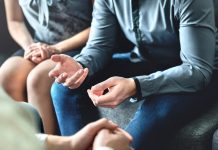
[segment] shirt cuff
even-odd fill
[[[38,139],[43,146],[45,146],[45,143],[47,139],[48,135],[46,134],[35,134],[37,139]]]
[[[82,69],[87,68],[84,64],[79,61],[76,61],[84,68]]]
[[[136,101],[142,100],[141,86],[140,85],[139,80],[135,77],[133,77],[134,83],[135,81],[136,89],[136,94],[131,98],[136,99],[138,100]]]
[[[96,150],[115,150],[113,148],[105,146],[102,146],[95,149]]]

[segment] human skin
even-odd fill
[[[118,127],[117,125],[110,121],[104,118],[97,121],[91,123],[87,125],[74,135],[66,137],[55,136],[53,135],[48,135],[46,142],[47,150],[57,150],[61,149],[62,150],[83,150],[92,149],[94,150],[99,147],[104,146],[112,147],[112,148],[116,147],[117,148],[113,150],[126,150],[130,149],[129,145],[132,140],[132,137],[126,132],[119,128]],[[124,148],[129,148],[127,149]]]
[[[45,132],[49,134],[57,134],[57,125],[51,101],[50,88],[55,79],[48,78],[48,72],[57,65],[49,58],[54,54],[58,54],[73,50],[85,45],[88,39],[90,28],[84,29],[84,30],[69,38],[54,44],[40,43],[35,43],[28,29],[25,24],[24,16],[18,0],[4,0],[5,5],[6,15],[8,27],[10,34],[15,41],[24,51],[24,57],[12,57],[5,61],[0,70],[0,84],[6,91],[11,97],[17,101],[27,101],[34,105],[39,112],[43,122]]]
[[[88,93],[95,106],[98,106],[114,108],[115,107],[121,103],[127,98],[133,96],[136,92],[136,86],[134,80],[131,78],[116,77],[112,77],[94,86],[92,86],[92,88],[87,90]],[[88,70],[86,67],[85,69],[77,62],[72,58],[65,55],[54,55],[53,57],[52,55],[52,60],[57,63],[56,67],[52,70],[49,72],[49,76],[53,78],[56,78],[56,82],[63,84],[63,85],[68,87],[71,89],[75,89],[79,87],[84,81],[88,74]],[[109,93],[103,94],[107,88],[108,92]]]

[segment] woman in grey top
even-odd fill
[[[54,54],[59,54],[68,52],[69,55],[73,56],[78,53],[85,44],[88,38],[89,32],[89,28],[91,20],[92,6],[93,1],[89,0],[15,0],[5,0],[5,5],[9,32],[15,41],[21,46],[22,50],[18,51],[15,55],[7,60],[2,66],[0,72],[0,83],[10,96],[17,101],[27,101],[33,104],[39,111],[43,121],[45,132],[51,134],[57,134],[57,127],[50,96],[50,89],[53,79],[48,78],[48,72],[56,65],[49,58]],[[30,32],[25,24],[25,18],[34,30],[33,36]]]
[[[213,4],[213,0],[107,0],[96,0],[94,5],[93,18],[89,40],[85,48],[73,59],[65,56],[55,55],[51,59],[59,63],[50,73],[50,77],[55,77],[57,82],[61,83],[64,85],[54,83],[51,92],[52,98],[59,122],[60,130],[63,135],[72,134],[82,127],[87,122],[97,118],[95,106],[114,108],[128,98],[131,97],[137,100],[144,100],[142,104],[129,124],[126,129],[134,138],[133,147],[138,150],[156,150],[164,149],[163,145],[175,131],[204,110],[214,101],[217,100],[218,77],[217,64],[214,60],[217,55],[216,38],[217,32],[215,24],[215,20]],[[120,55],[112,59],[113,47],[117,44],[116,39],[117,33],[120,29],[124,32],[125,36],[135,45],[135,49],[125,55]],[[68,90],[67,87],[74,90]]]

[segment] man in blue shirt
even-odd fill
[[[59,64],[50,72],[50,76],[56,78],[56,82],[64,85],[54,84],[52,88],[52,96],[58,119],[61,132],[64,135],[72,134],[82,127],[87,122],[97,116],[97,111],[90,102],[91,100],[95,106],[114,108],[128,98],[132,97],[138,100],[145,100],[126,129],[134,138],[133,147],[137,149],[155,149],[162,144],[155,144],[165,140],[162,138],[170,135],[184,123],[193,117],[193,112],[199,113],[208,104],[212,102],[218,80],[213,77],[217,76],[217,63],[215,58],[217,49],[216,46],[216,31],[213,0],[206,1],[196,0],[158,0],[154,1],[144,0],[96,0],[94,6],[93,18],[89,40],[86,46],[79,55],[75,56],[74,59],[63,55],[55,55],[51,59]],[[116,42],[117,33],[121,29],[127,39],[133,43],[135,47],[132,51],[111,59]]]

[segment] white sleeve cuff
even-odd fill
[[[38,139],[43,146],[45,145],[45,142],[48,136],[47,134],[35,134],[37,139]]]
[[[96,149],[94,150],[115,150],[113,148],[105,146],[101,146],[103,147],[99,147]]]

